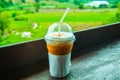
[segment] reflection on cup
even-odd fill
[[[51,26],[50,27],[46,36],[45,37],[46,42],[48,51],[49,59],[50,74],[52,77],[56,77],[59,78],[64,77],[69,74],[70,67],[71,61],[70,62],[71,56],[71,52],[75,38],[74,34],[73,36],[72,30],[69,25],[65,24],[66,23],[62,24],[61,29],[62,25],[64,27],[62,31],[62,29],[61,30],[60,34],[56,31],[55,30],[58,24],[56,23],[54,24]]]

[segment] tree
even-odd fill
[[[120,2],[119,2],[117,7],[118,11],[117,10],[116,15],[109,20],[110,23],[116,22],[120,22]]]
[[[109,7],[113,8],[117,8],[117,5],[120,1],[120,0],[108,0],[106,1],[110,2],[111,6]]]
[[[109,6],[105,4],[101,4],[100,6],[99,4],[99,8],[107,8]]]
[[[79,4],[79,9],[83,9],[84,8],[84,4]]]
[[[9,6],[13,5],[13,4],[12,0],[0,0],[0,7],[4,8]]]
[[[6,8],[6,2],[4,0],[0,0],[0,7],[4,8],[5,6]]]
[[[40,2],[40,0],[35,0],[35,2]]]
[[[120,12],[120,1],[117,6],[118,12]]]
[[[35,7],[35,11],[38,12],[40,8],[40,5],[38,2],[34,3],[33,7],[34,6]]]
[[[0,36],[0,42],[2,40],[2,36],[1,34]],[[1,33],[1,31],[0,29],[0,35]]]
[[[80,0],[74,0],[74,4],[77,5],[81,4],[80,3]]]
[[[118,11],[117,12],[115,16],[116,17],[116,21],[120,21],[120,1],[117,6]]]
[[[9,0],[8,3],[9,6],[13,5],[13,4],[12,0]]]
[[[1,0],[0,4],[0,8],[1,6],[3,9],[4,5],[4,4]]]
[[[6,29],[10,26],[8,25],[9,23],[9,17],[8,19],[9,15],[6,13],[1,13],[0,16],[0,30],[1,34],[0,35],[4,36],[5,30]]]
[[[0,8],[0,13],[1,13],[3,9],[2,8],[1,6]]]
[[[22,3],[26,3],[26,1],[25,0],[21,0]]]
[[[120,12],[117,12],[115,16],[115,18],[116,22],[120,21]]]
[[[64,2],[69,2],[69,0],[57,0],[55,1]]]
[[[117,8],[117,5],[115,4],[111,4],[111,6],[109,7],[113,8]]]

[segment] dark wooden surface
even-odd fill
[[[33,74],[28,76],[24,76],[24,77],[20,79],[25,80],[120,80],[120,39],[117,39],[117,40],[110,42],[112,41],[110,41],[105,44],[100,45],[90,49],[90,51],[88,48],[87,52],[85,51],[84,50],[82,54],[82,52],[77,52],[73,54],[79,54],[79,56],[78,56],[72,60],[72,64],[70,74],[66,77],[62,79],[58,79],[50,77],[49,73],[49,69],[48,68],[44,70],[39,72],[39,71]],[[39,67],[41,67],[40,65]]]

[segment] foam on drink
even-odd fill
[[[57,32],[52,32],[54,33],[50,33],[49,36],[50,37],[49,40],[51,38],[52,41],[50,41],[47,43],[47,47],[50,54],[59,55],[65,55],[71,52],[73,45],[73,41],[70,40],[70,39],[73,35],[69,33],[65,32],[61,32],[60,34]]]

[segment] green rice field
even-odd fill
[[[49,26],[54,23],[57,22],[59,22],[65,10],[66,9],[50,9],[46,10],[42,9],[37,13],[25,13],[25,11],[9,11],[7,12],[11,14],[16,13],[16,16],[14,17],[10,17],[10,21],[11,19],[9,26],[9,32],[6,31],[6,36],[2,38],[0,42],[0,46],[2,46],[12,44],[23,42],[31,40],[35,40],[37,39],[44,38],[45,35]],[[116,12],[116,9],[97,9],[89,10],[91,9],[85,10],[75,9],[71,9],[68,13],[64,20],[64,22],[68,24],[72,27],[73,31],[78,31],[86,29],[88,29],[96,27],[103,25],[108,24],[110,19],[115,16]],[[22,32],[31,32],[31,37],[29,38],[25,38],[21,37]],[[36,29],[33,29],[33,23],[36,23],[38,25]]]

